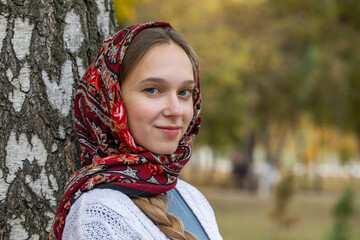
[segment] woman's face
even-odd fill
[[[192,94],[195,84],[191,62],[184,50],[178,45],[172,43],[158,45],[151,48],[131,71],[121,84],[122,97],[126,108],[129,128],[137,144],[145,148],[149,151],[160,154],[171,154],[175,152],[178,146],[179,141],[186,131],[193,116],[193,103]]]

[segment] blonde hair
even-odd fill
[[[146,216],[157,225],[160,230],[169,238],[173,240],[196,240],[197,238],[195,235],[185,230],[182,221],[178,217],[166,211],[168,199],[165,193],[157,196],[148,198],[140,197],[132,197],[133,201]]]

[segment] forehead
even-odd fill
[[[183,81],[188,80],[194,80],[192,64],[188,56],[182,48],[176,44],[171,43],[169,44],[163,44],[157,45],[149,49],[142,58],[132,70],[128,76],[133,80],[137,80],[139,81],[148,78],[158,78],[162,79]]]

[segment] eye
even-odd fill
[[[191,97],[193,92],[193,89],[187,88],[185,89],[184,89],[180,91],[179,90],[179,95],[184,97],[187,98]]]
[[[151,95],[155,95],[159,93],[159,90],[155,87],[148,87],[147,89],[146,87],[144,91],[148,94]]]

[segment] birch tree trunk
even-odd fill
[[[45,239],[50,228],[57,204],[62,196],[65,182],[79,165],[80,150],[73,125],[73,105],[72,101],[77,82],[95,56],[104,37],[115,30],[115,20],[111,1],[103,0],[0,0],[0,137],[0,239]]]

